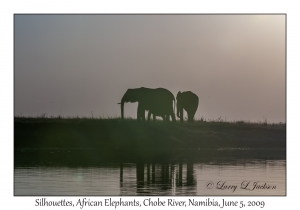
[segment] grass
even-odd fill
[[[82,118],[76,117],[64,117],[60,116],[54,117],[48,117],[44,114],[37,117],[15,117],[14,122],[14,142],[15,148],[84,148],[88,147],[125,148],[224,148],[228,147],[232,148],[247,147],[262,148],[285,147],[286,143],[286,125],[282,123],[275,124],[275,123],[241,121],[229,122],[223,121],[219,119],[213,121],[199,120],[192,123],[166,122],[160,121],[140,122],[130,118],[123,120],[119,118],[106,118],[86,117]]]
[[[119,118],[95,118],[94,116],[81,118],[77,117],[65,117],[61,116],[53,117],[48,117],[44,114],[37,117],[14,117],[14,134],[15,164],[20,165],[44,165],[54,165],[52,163],[72,165],[88,165],[92,163],[97,164],[103,161],[131,161],[144,160],[159,161],[193,159],[197,159],[203,161],[210,161],[218,158],[223,161],[228,157],[235,159],[241,159],[249,157],[266,158],[284,158],[286,145],[286,125],[281,123],[276,124],[272,123],[241,121],[228,122],[220,120],[207,121],[202,119],[191,123],[167,122],[159,121],[141,122],[131,118],[123,120]],[[247,148],[236,150],[231,148]]]

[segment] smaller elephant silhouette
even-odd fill
[[[170,110],[171,109],[175,111],[175,104],[176,106],[174,95],[173,97],[174,103],[174,107],[172,107],[172,104],[170,108],[168,105],[167,109],[168,108],[167,110],[165,109],[158,109],[157,105],[154,105],[150,107],[146,107],[146,110],[148,110],[148,120],[149,122],[152,114],[153,117],[153,121],[155,121],[157,116],[162,118],[165,121],[170,121],[170,116],[173,122],[177,121],[176,120],[175,116],[173,111],[167,111]],[[163,98],[162,100],[164,100]]]
[[[183,111],[184,109],[187,113],[188,117],[188,122],[193,122],[194,120],[194,116],[196,112],[198,107],[199,99],[197,95],[190,91],[182,92],[179,91],[177,94],[176,98],[177,102],[177,117],[180,118],[180,122],[183,122]]]
[[[152,114],[153,120],[153,121],[157,121],[156,120],[157,115],[158,117],[162,117],[164,121],[170,121],[170,117],[171,115],[164,114],[154,113],[156,112],[153,113],[150,109],[148,112],[148,120],[149,122]]]

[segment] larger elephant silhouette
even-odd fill
[[[138,102],[137,115],[137,120],[145,120],[145,111],[148,110],[152,110],[150,111],[149,111],[148,115],[153,114],[153,116],[171,116],[172,120],[172,121],[176,121],[174,112],[173,107],[173,100],[174,102],[174,107],[175,105],[175,100],[174,95],[168,90],[163,88],[149,89],[151,88],[140,87],[142,88],[128,89],[124,95],[121,100],[121,116],[123,120],[124,118],[124,103],[131,102],[131,103]],[[150,116],[148,116],[149,120]]]
[[[179,91],[176,97],[177,103],[177,117],[180,118],[180,122],[183,122],[183,111],[184,109],[187,113],[189,122],[193,122],[194,120],[194,116],[196,112],[198,107],[199,99],[197,95],[190,91],[182,92]]]

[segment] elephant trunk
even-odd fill
[[[121,119],[124,120],[124,105],[125,101],[122,97],[121,104]]]

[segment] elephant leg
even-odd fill
[[[141,120],[145,121],[145,110],[143,106],[139,104],[137,110],[137,119],[138,121]]]
[[[140,110],[141,116],[142,121],[145,121],[145,111],[146,111],[142,106],[141,112]]]
[[[172,122],[176,122],[175,114],[173,113],[171,113],[171,116]]]
[[[150,121],[151,115],[152,114],[150,110],[148,112],[148,121]]]
[[[153,116],[153,121],[156,121],[156,115],[152,114]]]
[[[139,103],[137,110],[137,120],[139,121],[141,117],[141,108]]]
[[[187,112],[188,118],[188,122],[193,122],[193,117],[191,113],[189,112]]]
[[[181,109],[180,112],[180,122],[183,123],[183,109]]]
[[[194,118],[196,111],[193,110],[186,113],[188,113],[188,121],[190,122],[194,122]]]

